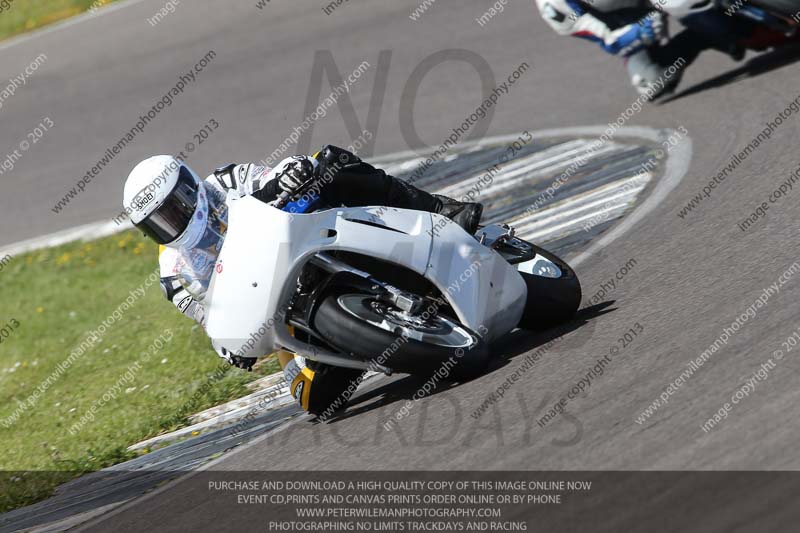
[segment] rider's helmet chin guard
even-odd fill
[[[133,169],[125,183],[124,194],[124,207],[134,225],[158,243],[175,248],[190,248],[197,244],[204,232],[208,217],[208,200],[206,191],[201,179],[186,165],[172,156],[161,155],[149,158],[141,162]]]
[[[207,195],[204,184],[200,183],[197,196],[197,203],[195,211],[186,228],[183,232],[176,240],[169,244],[170,247],[182,249],[192,249],[197,245],[206,232],[209,216],[209,204]]]

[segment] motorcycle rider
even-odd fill
[[[696,59],[703,50],[714,48],[727,54],[737,61],[744,57],[744,48],[738,41],[748,37],[753,31],[753,26],[745,21],[729,17],[714,9],[692,15],[681,20],[686,29],[669,39],[666,16],[655,7],[659,3],[648,0],[535,0],[543,19],[558,33],[586,39],[598,43],[606,52],[623,57],[633,86],[639,94],[654,99],[674,90],[680,81],[684,69]],[[667,75],[666,69],[672,65],[679,69],[675,74]]]
[[[368,164],[349,151],[329,145],[313,156],[294,156],[284,160],[272,169],[252,163],[232,164],[219,168],[204,180],[179,159],[165,155],[148,158],[136,165],[127,178],[124,189],[124,207],[135,226],[161,245],[159,255],[162,288],[165,295],[182,313],[205,327],[203,301],[224,237],[227,221],[226,195],[232,192],[240,197],[248,195],[265,202],[272,202],[284,192],[297,201],[301,187],[314,179],[321,202],[330,207],[379,205],[440,213],[473,234],[477,229],[483,209],[480,203],[462,203],[443,196],[427,193]],[[362,371],[330,366],[305,359],[282,350],[277,355],[291,392],[304,409],[314,414],[322,413],[362,375]],[[251,370],[257,359],[233,354],[225,349],[215,347],[218,355],[236,367]],[[336,406],[343,406],[348,398],[344,398]],[[268,228],[253,228],[254,231],[268,231]]]

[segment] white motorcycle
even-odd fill
[[[450,379],[467,380],[486,370],[489,344],[516,328],[543,328],[572,318],[581,301],[580,283],[572,269],[557,257],[514,236],[514,229],[499,225],[483,226],[475,237],[439,214],[386,207],[336,208],[303,213],[284,196],[269,205],[251,197],[228,199],[228,227],[205,300],[207,332],[216,347],[243,357],[256,357],[284,349],[328,365],[393,373],[428,373],[451,361]]]
[[[800,4],[795,0],[651,0],[654,6],[668,15],[679,19],[711,10],[718,10],[729,16],[734,16],[743,18],[770,29],[785,33],[788,37],[796,34],[798,30],[798,20],[800,20]]]

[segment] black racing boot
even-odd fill
[[[469,234],[474,235],[478,228],[483,211],[483,205],[479,203],[474,203],[460,202],[442,195],[432,195],[441,202],[442,206],[438,211],[438,213],[450,219],[461,227]]]

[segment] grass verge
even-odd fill
[[[0,39],[5,39],[73,16],[88,10],[99,8],[115,0],[0,0]]]
[[[246,373],[236,369],[224,372],[203,330],[181,314],[164,298],[157,280],[157,246],[138,233],[131,231],[89,243],[75,243],[0,260],[0,450],[0,513],[50,496],[54,487],[72,478],[132,458],[125,448],[137,442],[186,425],[190,414],[249,393],[245,383],[277,370],[277,363],[262,365],[258,372]]]

